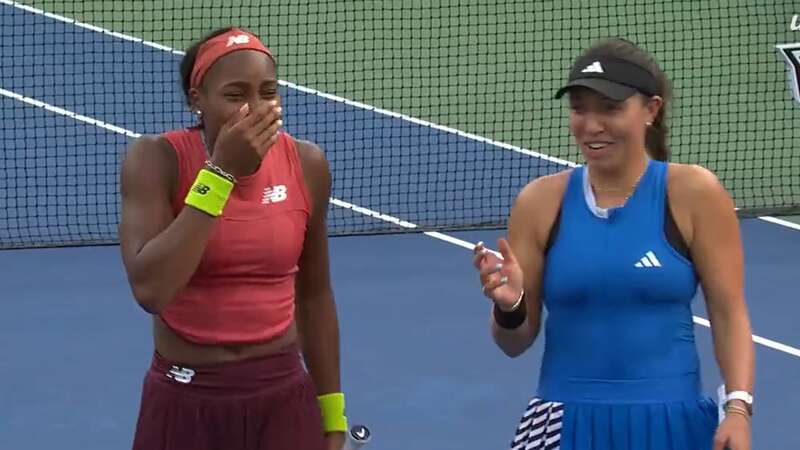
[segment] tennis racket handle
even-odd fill
[[[342,450],[356,450],[360,449],[370,441],[372,436],[370,431],[365,425],[354,425],[346,435],[346,439]]]

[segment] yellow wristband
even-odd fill
[[[323,395],[317,397],[322,417],[323,424],[323,428],[326,433],[331,432],[346,432],[348,429],[347,419],[345,415],[345,402],[343,393],[331,393]]]
[[[234,185],[232,182],[217,174],[206,169],[201,169],[198,174],[194,183],[188,193],[185,199],[185,203],[209,214],[214,217],[219,216],[222,212]]]

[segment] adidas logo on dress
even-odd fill
[[[643,268],[662,267],[661,263],[653,252],[654,251],[649,251],[638,261],[633,265],[637,268]]]

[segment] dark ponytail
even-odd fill
[[[661,161],[669,161],[670,153],[667,142],[668,138],[668,127],[666,115],[666,110],[668,102],[671,97],[671,89],[669,85],[669,81],[663,71],[653,61],[653,64],[656,69],[655,73],[659,94],[664,100],[662,107],[659,110],[651,126],[647,127],[645,138],[645,145],[649,154],[653,159]]]
[[[630,41],[620,38],[608,38],[600,41],[585,51],[583,55],[607,55],[626,60],[648,70],[656,78],[657,88],[656,94],[663,98],[663,104],[651,126],[647,127],[645,138],[645,146],[651,158],[662,161],[668,161],[670,154],[667,142],[668,138],[667,108],[671,99],[672,92],[670,83],[666,75],[657,62],[650,54]]]

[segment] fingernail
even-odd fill
[[[282,112],[282,108],[281,107],[277,107],[276,110],[277,113],[281,113]]]
[[[505,284],[508,280],[508,277],[506,276],[504,276],[500,278],[500,282],[501,284]]]
[[[246,113],[247,112],[249,111],[249,103],[245,103],[241,108],[240,110]]]
[[[501,270],[502,268],[502,263],[498,263],[497,265],[496,263],[495,269],[497,270]]]
[[[272,106],[276,106],[278,105],[278,101],[277,100],[273,100],[270,102]]]
[[[281,127],[283,124],[282,120],[278,120],[277,122],[279,127]]]
[[[484,246],[484,242],[483,241],[479,241],[476,245],[478,247],[482,247]]]

